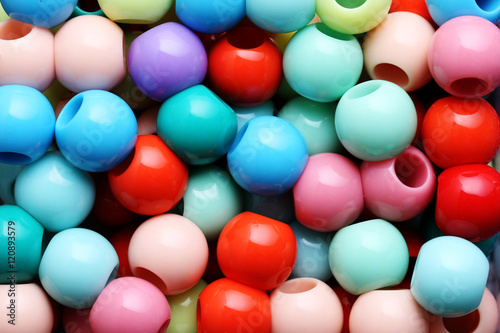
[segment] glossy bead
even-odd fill
[[[282,194],[271,196],[259,195],[244,191],[244,211],[249,211],[261,215],[289,224],[295,220],[294,203],[292,191],[291,190]]]
[[[369,76],[373,79],[380,79],[390,81],[402,87],[406,91],[414,91],[424,86],[432,79],[427,60],[428,48],[435,31],[432,25],[426,20],[417,14],[406,12],[389,13],[378,26],[366,33],[362,47],[364,58],[364,65]]]
[[[3,318],[0,322],[0,332],[5,333],[30,332],[49,333],[53,332],[54,314],[50,299],[41,287],[35,283],[19,284],[14,285],[8,284],[0,284],[0,303],[4,313]]]
[[[106,16],[113,21],[121,23],[140,24],[148,24],[157,22],[167,13],[173,4],[173,0],[148,0],[139,2],[130,0],[98,0],[99,5]]]
[[[422,138],[423,146],[427,155],[435,165],[443,169],[456,165],[476,163],[487,163],[493,160],[500,146],[500,122],[499,117],[492,105],[486,100],[481,98],[467,99],[449,96],[439,99],[432,104],[425,115],[422,124]]]
[[[129,248],[129,262],[134,276],[142,278],[154,284],[166,295],[175,295],[186,291],[194,286],[201,278],[207,266],[208,258],[208,244],[203,232],[190,220],[182,216],[174,214],[162,214],[150,218],[142,223],[135,231],[130,241]]]
[[[40,280],[44,289],[51,297],[62,305],[74,308],[86,308],[91,307],[108,282],[116,277],[119,261],[115,250],[105,237],[94,231],[82,228],[71,228],[57,233],[49,242],[40,262],[39,273]]]
[[[207,54],[201,41],[193,31],[181,24],[174,22],[167,22],[150,29],[143,33],[131,43],[127,58],[129,74],[139,90],[151,99],[162,102],[172,95],[192,86],[203,82],[207,71]]]
[[[399,284],[404,278],[407,272],[409,264],[409,252],[404,238],[397,228],[385,220],[375,219],[357,223],[340,229],[333,237],[329,250],[329,261],[332,272],[337,281],[347,292],[357,295],[373,290]]]
[[[354,1],[344,0],[318,0],[316,4],[316,11],[321,21],[331,28],[342,33],[351,34],[358,34],[369,31],[375,27],[384,19],[388,12],[391,4],[391,0],[358,0]]]
[[[0,21],[2,21],[6,20],[10,18],[3,8],[3,7],[0,2]]]
[[[198,302],[197,321],[197,331],[201,333],[211,333],[234,332],[238,331],[260,333],[271,332],[271,308],[269,296],[263,291],[235,281],[227,278],[222,278],[211,283],[201,291]]]
[[[11,164],[27,164],[35,161],[42,157],[48,149],[54,138],[55,119],[54,112],[50,103],[46,97],[40,92],[34,88],[22,85],[6,85],[0,87],[0,100],[3,101],[0,107],[0,162]]]
[[[261,29],[250,27],[239,27],[232,30],[216,39],[208,52],[208,87],[230,105],[241,106],[254,106],[270,100],[278,90],[282,79],[282,54],[275,42]]]
[[[410,96],[400,87],[394,83],[383,80],[370,80],[358,84],[346,92],[339,101],[335,115],[335,124],[338,137],[346,150],[359,159],[367,161],[379,161],[394,157],[405,151],[414,139],[417,127],[417,115],[415,106]]]
[[[293,188],[293,192],[296,217],[302,224],[314,230],[326,232],[339,230],[355,221],[360,215],[364,207],[362,183],[358,166],[352,161],[343,155],[332,153],[322,153],[311,156],[301,176]]]
[[[204,280],[200,280],[197,284],[188,290],[180,294],[167,296],[167,299],[169,303],[172,315],[170,323],[165,333],[181,333],[196,332],[197,328],[197,305],[200,293],[208,285]]]
[[[500,174],[493,168],[485,164],[467,164],[448,168],[441,173],[438,178],[435,217],[437,226],[447,235],[458,236],[474,242],[481,241],[492,237],[500,231],[500,206],[496,203],[500,202]]]
[[[126,208],[136,213],[144,215],[155,215],[165,213],[174,207],[181,199],[186,190],[188,179],[188,172],[186,164],[181,160],[155,135],[139,135],[134,150],[119,166],[109,171],[109,181],[111,190],[118,201]]]
[[[336,133],[334,120],[335,116],[336,103],[322,103],[310,100],[301,96],[299,96],[287,101],[285,105],[281,108],[277,115],[293,124],[299,131],[305,139],[308,149],[309,155],[313,155],[321,153],[340,153],[343,148]]]
[[[252,193],[260,195],[277,195],[286,192],[292,188],[304,170],[308,159],[308,154],[306,142],[298,130],[286,120],[275,116],[262,116],[249,120],[238,133],[227,155],[228,168],[232,176],[241,187]]]
[[[15,205],[14,186],[15,181],[18,175],[21,171],[25,165],[14,165],[10,164],[0,163],[0,203],[2,200],[4,204]]]
[[[320,280],[312,278],[295,278],[285,282],[274,290],[270,295],[272,322],[272,332],[284,332],[288,333],[301,332],[335,332],[340,333],[342,329],[343,319],[343,311],[341,303],[338,297],[331,287],[324,282]]]
[[[427,318],[428,314],[415,300],[408,289],[401,289],[399,290],[377,290],[371,291],[359,296],[354,303],[350,314],[349,325],[349,329],[351,333],[360,333],[369,331],[375,333],[395,333],[399,332],[424,333],[429,332],[429,323]]]
[[[428,54],[428,65],[434,80],[440,87],[450,94],[458,97],[469,98],[482,97],[493,91],[500,83],[500,64],[494,60],[500,57],[500,31],[496,25],[481,17],[469,16],[461,16],[449,20],[437,29],[430,43]]]
[[[243,212],[230,220],[220,234],[217,245],[217,257],[220,268],[226,277],[262,290],[271,290],[282,284],[290,275],[295,264],[297,253],[297,244],[293,231],[287,224],[250,212]]]
[[[91,177],[88,173],[71,165],[59,151],[49,152],[37,161],[25,166],[16,179],[14,193],[17,204],[31,215],[45,227],[48,231],[55,232],[78,226],[90,214],[95,198],[95,186]]]
[[[161,332],[165,332],[170,322],[171,314],[169,303],[163,294],[156,286],[145,280],[135,277],[121,277],[110,282],[102,291],[93,305],[89,317],[90,326],[93,332],[96,333],[116,331],[121,332],[137,332],[137,331],[154,333]]]
[[[423,152],[413,146],[409,146],[404,152],[393,158],[381,161],[375,161],[373,162],[365,161],[361,163],[360,170],[364,197],[365,207],[378,217],[390,221],[396,222],[408,220],[415,217],[426,209],[434,196],[436,187],[436,176],[431,162]]]
[[[492,22],[493,24],[497,24],[500,19],[500,2],[496,0],[480,2],[469,0],[449,1],[425,0],[430,15],[437,25],[441,26],[447,21],[455,17],[468,15],[473,16],[480,17]]]
[[[270,116],[274,116],[274,104],[272,100],[269,100],[259,105],[248,107],[235,107],[237,106],[232,107],[235,112],[237,116],[238,124],[238,132],[247,121],[256,117],[265,115]]]
[[[216,2],[199,0],[177,0],[175,6],[175,11],[178,18],[188,27],[193,30],[206,34],[216,34],[228,31],[235,27],[245,16],[245,0],[224,0]]]
[[[431,313],[445,317],[456,317],[463,316],[477,309],[482,299],[488,275],[489,267],[488,260],[478,247],[463,238],[452,236],[441,236],[426,242],[422,247],[417,258],[411,282],[411,293],[420,305]]]
[[[54,37],[49,29],[35,26],[11,19],[0,22],[0,45],[2,61],[0,68],[0,84],[3,85],[13,84],[26,85],[42,91],[48,88],[55,78],[54,57]]]
[[[2,5],[4,10],[12,19],[34,25],[46,28],[52,28],[57,26],[67,20],[72,13],[77,3],[77,0],[59,0],[55,2],[48,2],[24,0],[2,0]]]
[[[392,0],[390,8],[389,13],[402,11],[405,12],[411,12],[419,15],[425,19],[434,26],[436,24],[431,17],[429,11],[427,7],[426,0]]]
[[[236,135],[237,129],[237,118],[235,112],[222,100],[204,85],[195,85],[180,92],[168,98],[162,105],[159,111],[156,125],[159,137],[168,145],[173,152],[187,163],[197,165],[205,165],[215,161],[227,153]]]
[[[284,75],[291,88],[302,96],[315,101],[326,103],[336,101],[349,89],[354,86],[360,77],[363,67],[363,56],[360,44],[353,35],[343,34],[329,28],[323,23],[315,23],[300,29],[289,41],[283,55],[283,67]]]
[[[305,26],[314,18],[316,6],[316,0],[305,0],[298,2],[290,2],[282,0],[269,1],[263,0],[246,0],[246,15],[251,21],[264,30],[277,33],[284,33],[299,30]]]

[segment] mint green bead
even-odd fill
[[[171,312],[171,321],[165,333],[197,333],[197,302],[200,294],[207,284],[204,280],[200,280],[194,287],[180,294],[166,296],[169,303]]]
[[[389,222],[381,219],[374,219],[350,225],[339,230],[334,236],[329,248],[329,264],[333,274],[338,283],[349,293],[357,295],[373,290],[396,285],[402,282],[407,272],[409,263],[409,252],[405,239],[399,230]]]

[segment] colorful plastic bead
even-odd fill
[[[72,13],[78,1],[76,0],[59,0],[55,2],[51,1],[10,0],[2,0],[2,5],[5,11],[12,19],[37,26],[48,28],[52,28],[57,26],[66,21]]]
[[[453,18],[466,15],[480,17],[492,22],[493,24],[497,24],[500,19],[500,2],[495,0],[491,1],[479,2],[471,0],[461,0],[455,1],[447,0],[443,1],[431,0],[425,0],[429,13],[433,20],[437,25],[441,26],[447,21]]]
[[[196,332],[197,328],[197,305],[200,293],[208,285],[204,280],[200,280],[197,284],[188,290],[180,294],[167,296],[171,311],[172,317],[169,325],[165,333],[171,333]]]
[[[390,8],[388,13],[404,11],[405,12],[411,12],[419,15],[425,19],[435,27],[435,23],[431,17],[429,11],[427,7],[426,0],[392,0]]]
[[[121,23],[142,24],[148,24],[157,22],[167,13],[173,4],[173,0],[144,0],[140,2],[129,0],[98,0],[99,5],[106,16],[113,21]]]
[[[2,4],[0,2],[0,22],[6,20],[10,18],[3,8]]]

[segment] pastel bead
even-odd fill
[[[470,242],[462,238],[453,236],[441,236],[428,241],[423,245],[418,255],[411,281],[411,293],[419,304],[429,312],[442,317],[460,317],[472,312],[479,307],[485,289],[489,268],[488,260],[479,248]]]
[[[297,220],[307,227],[317,231],[328,232],[338,230],[354,222],[361,214],[364,207],[362,183],[359,168],[355,163],[343,155],[332,153],[322,153],[311,156],[301,176],[293,188],[294,203]]]
[[[57,78],[65,87],[74,92],[79,92],[96,89],[101,90],[110,90],[124,79],[126,72],[126,68],[123,30],[115,23],[107,18],[96,15],[82,15],[69,20],[56,32],[54,45],[56,74]]]
[[[163,214],[149,218],[138,227],[132,236],[129,246],[129,262],[133,275],[144,279],[152,283],[166,295],[175,295],[186,291],[198,283],[207,267],[208,259],[208,246],[206,238],[198,226],[188,219],[182,216],[174,214]]]
[[[308,158],[307,146],[304,139],[298,130],[286,120],[275,116],[262,116],[249,120],[237,134],[227,154],[227,160],[229,171],[236,182],[244,189],[252,193],[260,195],[276,195],[281,194],[291,189],[302,173],[306,165]]]
[[[284,332],[288,333],[301,332],[335,332],[339,333],[342,331],[343,317],[343,311],[341,303],[338,297],[331,287],[324,282],[313,278],[295,278],[285,282],[274,290],[270,295],[272,322],[272,332]]]
[[[432,18],[437,25],[441,26],[447,21],[453,18],[466,15],[480,17],[492,22],[495,25],[500,21],[500,2],[495,0],[492,1],[480,2],[468,0],[451,1],[447,1],[425,0],[429,13]]]
[[[151,99],[163,102],[169,97],[187,88],[203,82],[207,71],[207,54],[201,41],[193,31],[181,24],[174,22],[167,22],[150,29],[143,33],[131,43],[127,59],[129,74],[139,90]]]
[[[434,27],[426,20],[417,14],[406,12],[389,13],[379,25],[368,32],[363,40],[362,48],[364,57],[364,66],[369,76],[373,79],[387,80],[397,84],[406,91],[414,91],[426,85],[432,78],[428,65],[427,55],[430,42],[435,32]]]
[[[396,84],[385,80],[370,80],[358,84],[351,88],[342,96],[338,103],[335,115],[335,125],[338,137],[347,151],[359,159],[367,161],[379,161],[394,157],[405,151],[414,139],[417,127],[417,113],[413,102],[407,92]]]
[[[188,290],[180,294],[167,296],[167,299],[170,306],[172,317],[169,325],[165,333],[180,333],[197,332],[197,305],[200,293],[208,285],[204,280],[200,280],[197,284]]]
[[[0,98],[3,102],[0,107],[0,162],[11,164],[27,164],[35,161],[39,159],[45,154],[53,140],[54,136],[55,120],[54,111],[48,99],[40,92],[34,88],[22,85],[6,85],[0,87]]]
[[[436,176],[431,162],[423,152],[413,146],[409,146],[404,152],[393,158],[381,161],[375,161],[373,162],[365,161],[361,163],[360,169],[365,205],[367,209],[378,217],[386,220],[396,222],[408,220],[415,217],[424,211],[434,197],[436,186]]]
[[[14,186],[15,181],[18,175],[21,171],[25,165],[14,165],[10,164],[0,163],[0,203],[2,202],[8,205],[15,205]]]
[[[6,20],[10,18],[3,8],[3,7],[0,2],[0,21],[2,21]]]
[[[15,183],[14,193],[17,204],[31,215],[49,231],[56,232],[78,226],[90,214],[95,198],[95,186],[91,177],[88,173],[71,165],[59,151],[49,152],[37,161],[26,166],[19,174]]]
[[[101,333],[113,331],[126,332],[165,332],[171,320],[171,313],[169,303],[161,291],[151,283],[145,280],[134,277],[121,277],[110,282],[102,291],[92,306],[89,317],[90,326],[93,333]]]
[[[173,152],[187,163],[195,165],[205,165],[215,161],[227,153],[236,135],[237,129],[237,117],[233,110],[213,92],[204,85],[194,85],[168,98],[159,109],[156,126],[159,137],[168,145]]]
[[[119,23],[142,24],[150,24],[159,21],[169,10],[173,4],[173,0],[148,0],[139,2],[135,1],[111,0],[98,0],[99,5],[106,16],[112,20]]]
[[[224,0],[216,2],[199,0],[177,0],[175,6],[175,11],[177,16],[181,22],[191,29],[206,34],[216,34],[228,31],[233,28],[244,19],[246,13],[244,0]]]
[[[500,55],[500,32],[497,26],[484,18],[473,16],[459,16],[448,21],[437,29],[430,43],[428,54],[428,65],[434,80],[440,87],[453,96],[465,98],[471,98],[482,97],[493,91],[500,83],[500,65],[495,61]]]
[[[329,262],[333,275],[339,284],[349,293],[359,295],[373,290],[396,285],[403,281],[409,267],[409,254],[406,242],[400,231],[387,221],[380,219],[375,219],[357,223],[340,229],[334,236],[329,248]]]
[[[77,0],[62,0],[55,2],[35,2],[28,0],[2,0],[2,5],[5,11],[12,19],[26,23],[46,28],[52,28],[57,26],[67,20],[72,13],[77,3]]]
[[[54,36],[49,29],[35,26],[11,19],[0,22],[0,45],[2,61],[0,68],[0,85],[16,84],[29,86],[41,91],[48,88],[55,78],[54,55]]]
[[[92,306],[108,282],[115,278],[119,263],[117,254],[113,247],[105,237],[94,231],[82,228],[71,228],[57,233],[49,242],[40,262],[39,273],[40,280],[45,291],[55,300],[62,305],[74,308],[87,308]]]
[[[384,19],[388,12],[391,4],[391,0],[360,0],[356,1],[340,0],[318,0],[316,4],[316,11],[320,19],[329,27],[342,33],[351,34],[358,34],[366,32],[374,28]]]
[[[349,89],[354,86],[360,77],[363,67],[363,56],[361,46],[353,35],[344,34],[331,29],[323,23],[314,23],[299,30],[289,41],[283,55],[283,67],[284,75],[291,88],[302,96],[314,101],[326,103],[336,101]]]
[[[359,296],[353,304],[349,320],[349,331],[352,333],[359,333],[369,331],[375,333],[409,332],[414,333],[422,333],[429,332],[429,327],[428,314],[415,300],[408,289],[401,289],[399,290],[377,290],[371,291]]]
[[[274,116],[274,104],[272,100],[269,100],[259,105],[248,107],[240,107],[236,106],[232,107],[233,111],[236,113],[238,122],[238,132],[247,121],[256,117],[265,115],[270,116]]]

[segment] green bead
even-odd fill
[[[197,333],[197,303],[200,293],[208,285],[204,280],[200,280],[194,287],[180,294],[171,296],[167,296],[171,311],[171,321],[165,333]]]

